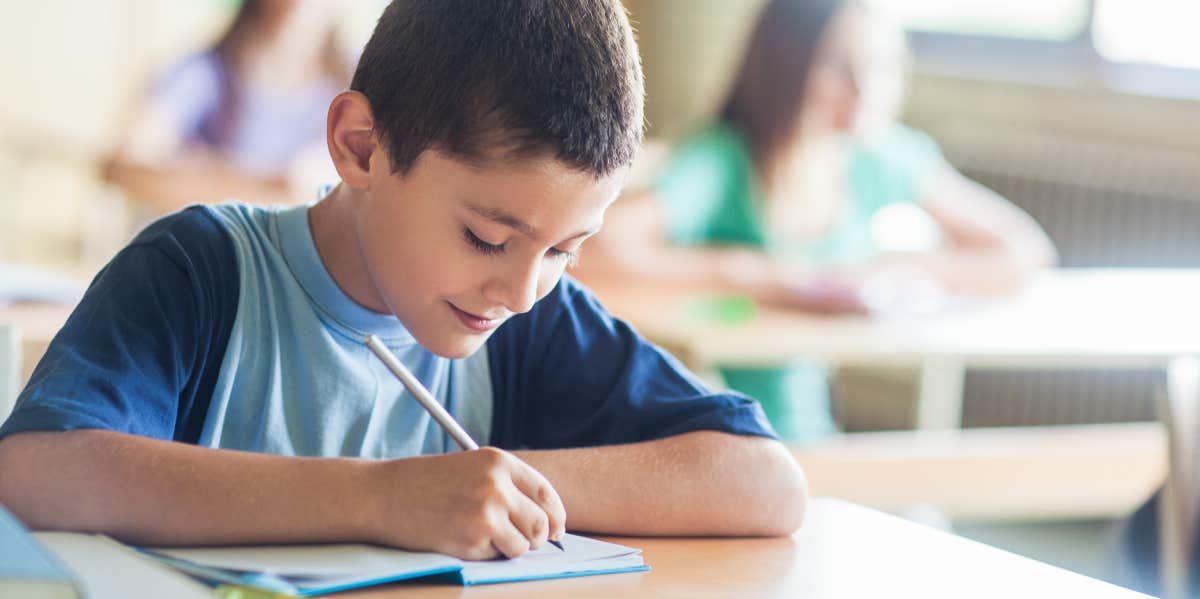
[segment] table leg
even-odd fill
[[[1160,572],[1165,598],[1186,598],[1189,585],[1189,566],[1196,535],[1197,468],[1200,464],[1198,457],[1197,428],[1200,423],[1200,356],[1181,356],[1173,359],[1168,363],[1166,392],[1160,406],[1162,419],[1168,430],[1169,465],[1167,479],[1159,500],[1159,538]]]
[[[22,348],[20,331],[14,326],[10,324],[0,324],[0,422],[4,421],[14,407],[18,392],[24,381],[22,366]]]
[[[962,403],[965,366],[961,360],[950,357],[931,357],[923,360],[921,364],[916,421],[916,428],[926,430],[949,430],[961,428],[962,419]]]

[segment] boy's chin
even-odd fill
[[[470,356],[480,349],[490,336],[490,332],[486,334],[465,334],[443,335],[435,339],[424,340],[418,339],[422,346],[431,352],[442,357],[452,359],[462,359]]]

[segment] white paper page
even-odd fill
[[[463,575],[469,581],[509,579],[542,576],[558,573],[630,567],[642,565],[641,550],[567,533],[562,541],[564,548],[563,552],[549,544],[511,560],[464,561]]]
[[[459,566],[462,562],[448,556],[431,553],[412,552],[366,545],[348,544],[324,545],[263,546],[198,548],[150,548],[155,552],[206,566],[244,572],[259,572],[292,578],[357,577],[369,574],[384,574],[393,575]]]

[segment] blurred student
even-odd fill
[[[613,207],[609,226],[594,242],[578,273],[599,289],[614,284],[738,294],[771,305],[825,313],[870,311],[881,290],[925,289],[924,282],[957,292],[1001,292],[1019,286],[1028,273],[1056,262],[1052,244],[1032,218],[998,195],[961,175],[946,162],[934,140],[895,121],[903,94],[906,51],[902,33],[856,0],[771,0],[762,12],[718,119],[683,140],[649,191],[625,198]],[[727,385],[760,399],[780,434],[794,441],[813,440],[834,432],[825,374],[818,365],[783,369],[722,368]]]
[[[154,213],[168,212],[190,204],[235,198],[262,203],[292,203],[310,198],[316,190],[289,190],[293,172],[313,169],[313,157],[324,156],[326,111],[332,99],[349,84],[350,64],[339,54],[334,32],[343,3],[327,0],[244,0],[229,27],[212,48],[186,58],[167,71],[144,100],[117,151],[105,167],[105,176]],[[324,171],[336,176],[325,158]]]

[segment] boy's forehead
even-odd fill
[[[604,211],[617,196],[625,179],[627,167],[606,175],[598,175],[567,164],[548,154],[489,161],[466,160],[440,152],[431,151],[423,154],[406,175],[439,188],[435,193],[449,197],[480,217],[503,224],[531,237],[538,237],[562,226],[580,229],[579,233],[590,233],[599,226]]]
[[[414,166],[414,170],[425,166],[442,173],[458,175],[445,181],[479,188],[492,192],[502,192],[511,188],[531,190],[538,189],[549,193],[572,191],[576,193],[592,193],[617,192],[624,181],[629,167],[623,167],[611,173],[601,174],[579,168],[556,158],[553,154],[543,153],[527,156],[503,155],[486,158],[466,158],[437,151],[427,151],[421,155]]]

